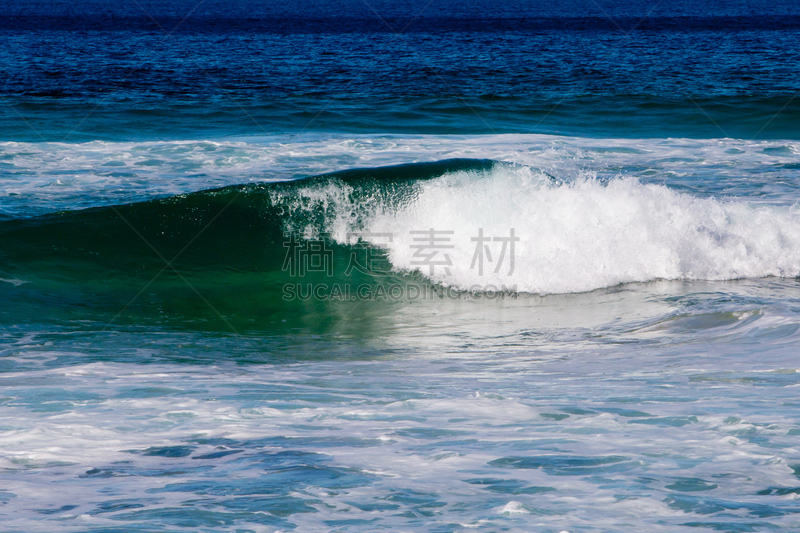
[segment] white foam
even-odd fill
[[[135,363],[109,362],[80,365],[67,376],[59,367],[6,373],[6,431],[0,434],[0,464],[8,481],[3,494],[13,494],[4,517],[10,530],[52,531],[51,515],[65,531],[86,531],[86,524],[72,521],[89,514],[94,528],[110,528],[132,518],[130,508],[100,508],[100,504],[132,503],[147,511],[183,508],[190,514],[199,498],[211,508],[232,500],[225,486],[235,487],[248,514],[214,531],[254,530],[247,517],[263,511],[248,491],[262,480],[274,484],[269,458],[296,457],[282,452],[307,452],[296,459],[369,478],[342,488],[331,487],[329,477],[284,481],[292,496],[317,510],[287,517],[296,531],[319,531],[333,519],[371,520],[384,530],[402,531],[409,526],[407,511],[437,509],[433,520],[515,531],[576,531],[586,524],[605,530],[652,530],[653,522],[673,531],[687,520],[687,512],[670,505],[676,479],[694,478],[718,485],[708,497],[782,509],[784,496],[756,494],[768,487],[794,487],[795,440],[788,432],[796,427],[791,393],[785,392],[782,381],[733,383],[725,378],[712,393],[693,380],[692,354],[684,353],[682,363],[663,366],[662,352],[644,344],[626,350],[658,361],[658,371],[641,378],[643,357],[626,357],[619,366],[609,365],[606,355],[595,353],[605,371],[601,374],[586,373],[587,358],[522,365],[499,357],[455,365],[427,364],[417,359],[375,362],[331,361],[221,368],[155,363],[145,372]],[[510,456],[553,462],[540,468],[514,468],[493,462]],[[618,394],[622,386],[628,399],[647,410],[635,417],[612,412],[631,403],[605,400]],[[608,474],[610,481],[597,485],[607,456],[621,456],[626,467]],[[188,446],[192,454],[176,457],[145,453],[159,446]],[[679,391],[668,396],[653,388],[653,380],[675,382]],[[707,356],[717,368],[729,367],[732,358],[712,350]],[[509,494],[491,489],[504,487],[543,487],[543,492]],[[479,379],[485,391],[478,400],[464,401],[464,395]],[[641,424],[692,415],[698,415],[685,425]],[[736,447],[719,439],[738,429],[748,429]],[[410,376],[426,395],[405,401]],[[732,412],[753,423],[747,428],[724,422]],[[776,527],[791,528],[792,514],[775,514]],[[188,406],[195,417],[172,417],[177,404]],[[758,388],[764,402],[752,402],[742,387]],[[540,411],[565,415],[556,421],[535,416]],[[202,486],[223,479],[221,492]],[[78,507],[49,515],[39,510],[57,511],[68,504]],[[148,399],[125,397],[133,391],[143,391]],[[222,451],[238,452],[213,459],[207,455]],[[264,417],[253,416],[253,406],[266,409]],[[765,401],[775,408],[766,413],[758,410]],[[739,359],[750,367],[752,359],[740,354]],[[394,504],[383,508],[370,507],[377,502]],[[142,521],[158,520],[142,514]]]
[[[378,208],[368,217],[366,231],[393,234],[393,240],[373,239],[374,244],[385,248],[394,267],[403,271],[418,270],[441,284],[462,289],[505,286],[532,293],[557,293],[580,292],[626,283],[659,280],[724,280],[773,276],[790,277],[800,276],[800,211],[795,207],[757,205],[743,200],[699,198],[657,184],[644,184],[634,178],[594,179],[590,174],[568,182],[556,182],[529,167],[498,165],[489,172],[458,172],[417,184],[415,199],[399,209]],[[511,228],[519,239],[514,250],[515,265],[511,272],[509,248],[498,271],[503,242],[488,241],[492,264],[484,251],[484,270],[481,276],[476,260],[476,239],[482,228],[484,237],[510,237]],[[453,232],[436,234],[451,249],[440,249],[432,261],[444,260],[446,254],[452,263],[447,274],[443,265],[435,265],[432,270],[423,255],[431,253],[434,248],[414,249],[427,236],[410,232],[430,230]],[[342,216],[332,221],[329,229],[337,240],[344,241],[343,220],[354,210],[369,211],[369,207],[345,204],[340,206]]]
[[[497,512],[500,514],[511,515],[526,514],[530,514],[530,513],[521,502],[515,501],[510,501],[503,507]]]
[[[8,283],[11,284],[16,287],[17,287],[30,282],[14,278],[10,279],[4,278],[0,278],[0,282]]]

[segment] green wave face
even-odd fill
[[[376,209],[392,209],[413,199],[418,182],[458,170],[489,170],[495,163],[484,160],[448,160],[439,162],[340,172],[296,181],[227,187],[133,204],[57,213],[35,218],[0,221],[0,322],[7,324],[44,321],[65,324],[161,325],[222,331],[266,330],[357,331],[386,313],[401,291],[436,290],[422,276],[393,272],[383,252],[354,239],[337,242],[325,236],[337,219],[345,219],[349,228],[359,228],[359,221]],[[380,292],[394,286],[394,296]]]

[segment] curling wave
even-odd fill
[[[455,160],[346,171],[294,181],[241,185],[136,203],[0,221],[0,274],[3,297],[0,310],[12,323],[54,308],[69,309],[67,320],[79,319],[87,308],[99,309],[115,318],[122,308],[135,324],[145,316],[158,321],[175,317],[197,323],[222,317],[248,325],[254,320],[270,324],[329,320],[332,307],[350,299],[350,288],[372,294],[388,286],[402,294],[444,287],[456,291],[505,290],[536,294],[583,292],[624,283],[660,280],[720,280],[800,275],[800,214],[796,206],[768,206],[738,200],[703,198],[626,178],[602,180],[587,176],[563,180],[533,168],[484,160]],[[302,296],[321,287],[325,297],[312,301]],[[324,258],[311,255],[319,243],[324,243]],[[315,262],[294,269],[290,259]]]
[[[385,250],[393,268],[402,271],[420,270],[435,282],[463,289],[484,285],[515,285],[520,292],[541,293],[581,292],[625,283],[683,279],[724,280],[773,276],[792,277],[800,275],[800,213],[796,207],[755,206],[745,201],[694,197],[663,185],[643,184],[634,179],[619,178],[603,181],[588,176],[565,182],[531,168],[497,163],[488,168],[468,168],[446,173],[436,178],[409,183],[402,202],[387,203],[361,197],[350,184],[333,182],[294,190],[291,197],[273,195],[276,201],[287,204],[290,212],[327,211],[325,230],[342,244],[355,231],[381,235],[366,239]],[[424,258],[436,249],[419,250],[431,228],[442,247],[429,263],[449,257],[451,265],[429,267]],[[513,272],[508,248],[500,265],[504,239],[507,244],[512,229],[515,237]],[[478,249],[478,235],[491,239],[488,252]],[[482,274],[479,268],[480,255],[486,263]],[[303,231],[313,234],[313,228],[304,225]],[[493,263],[487,261],[494,250]]]

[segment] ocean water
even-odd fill
[[[800,20],[793,2],[483,2],[177,1],[125,3],[9,0],[0,10],[0,530],[12,532],[359,532],[363,531],[660,532],[800,530],[800,87]]]

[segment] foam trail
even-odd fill
[[[457,172],[417,184],[415,199],[400,208],[378,208],[365,224],[368,231],[394,234],[393,242],[373,239],[374,244],[385,248],[395,269],[412,271],[420,268],[420,256],[415,254],[412,231],[432,229],[454,231],[449,242],[454,248],[440,251],[451,256],[450,276],[440,267],[435,267],[432,276],[427,265],[420,270],[439,283],[464,289],[477,286],[516,286],[518,291],[534,293],[557,293],[580,292],[632,282],[645,282],[659,279],[720,280],[774,276],[791,277],[800,275],[800,214],[796,207],[757,206],[748,202],[694,197],[662,185],[644,184],[633,178],[617,178],[604,182],[588,176],[568,183],[560,183],[524,166],[497,165],[491,172]],[[508,253],[499,272],[495,272],[503,242],[488,243],[495,263],[486,262],[482,276],[473,260],[477,242],[471,241],[482,227],[485,237],[509,237],[511,227],[520,239],[516,244],[514,273],[509,274]],[[337,239],[343,239],[341,217],[330,228]],[[342,206],[346,212],[356,207]]]

